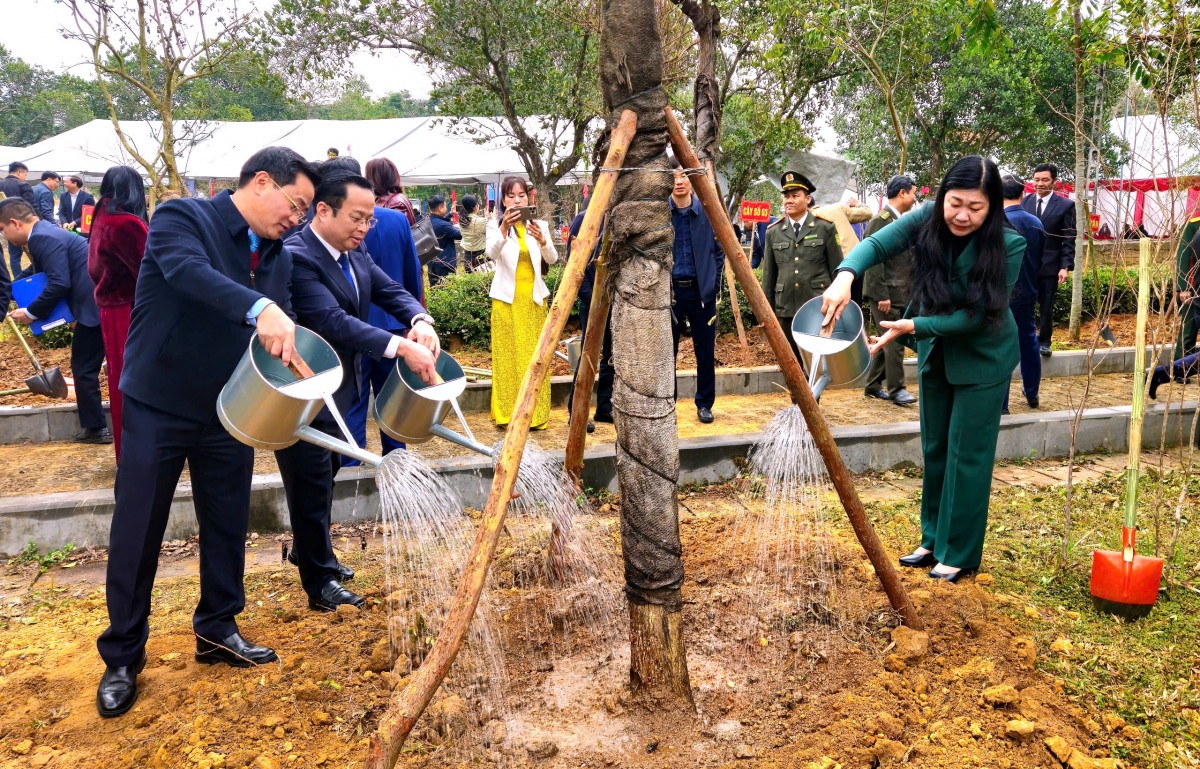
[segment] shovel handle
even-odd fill
[[[43,373],[43,368],[21,331],[19,326],[12,317],[6,315],[7,320],[14,332],[18,340],[38,373]]]

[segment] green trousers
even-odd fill
[[[1009,378],[990,384],[954,385],[947,382],[941,360],[935,360],[919,376],[919,408],[924,470],[921,507],[922,547],[932,550],[939,563],[952,567],[974,569],[980,565],[985,534],[1001,410],[1010,383]]]
[[[1196,346],[1197,338],[1200,333],[1200,314],[1196,304],[1200,299],[1193,299],[1192,301],[1184,304],[1181,309],[1180,318],[1180,334],[1174,350],[1174,361],[1188,355],[1192,348]]]

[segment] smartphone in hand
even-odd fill
[[[533,220],[536,214],[536,207],[532,206],[522,206],[516,208],[520,212],[517,220],[526,223],[527,223]]]

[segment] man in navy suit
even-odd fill
[[[1026,196],[1021,204],[1024,210],[1036,216],[1042,223],[1045,235],[1038,278],[1039,330],[1039,352],[1044,357],[1051,356],[1051,340],[1053,328],[1053,308],[1058,286],[1066,281],[1074,267],[1076,229],[1074,201],[1053,192],[1059,169],[1052,163],[1041,163],[1034,169],[1033,180],[1035,194]]]
[[[672,284],[673,303],[672,322],[674,349],[677,357],[683,319],[687,319],[690,326],[697,370],[695,401],[699,422],[710,423],[715,421],[711,410],[715,400],[715,352],[717,300],[725,257],[699,200],[693,193],[690,181],[676,160],[673,191],[669,203],[674,229]]]
[[[461,231],[451,223],[447,215],[447,204],[444,196],[436,194],[429,198],[429,214],[434,232],[442,251],[438,256],[429,263],[429,278],[431,287],[437,286],[444,277],[456,271],[458,262],[455,242],[462,239]]]
[[[25,181],[28,174],[28,167],[17,160],[8,165],[8,175],[0,183],[0,193],[9,199],[25,199],[36,211],[36,198],[30,185]],[[8,246],[11,277],[15,279],[21,276],[22,269],[21,265],[22,253],[21,247],[9,242]],[[8,304],[6,300],[0,308],[7,310]]]
[[[65,191],[60,195],[59,206],[59,223],[65,227],[78,231],[81,225],[84,206],[94,206],[95,202],[94,197],[87,190],[81,177],[77,176],[70,176],[64,181]]]
[[[75,438],[81,443],[112,444],[113,438],[102,407],[99,373],[105,355],[98,311],[94,298],[94,285],[87,271],[88,244],[85,239],[39,218],[26,201],[18,199],[0,201],[0,223],[7,241],[29,249],[33,271],[43,273],[46,278],[45,288],[27,307],[14,310],[10,315],[17,322],[25,324],[48,318],[58,303],[65,299],[76,322],[72,338],[71,359],[79,421],[82,430]]]
[[[292,302],[299,324],[319,334],[335,348],[343,368],[343,382],[333,397],[337,409],[344,414],[352,406],[361,389],[364,357],[379,359],[399,357],[429,385],[435,382],[434,362],[440,346],[431,318],[411,294],[379,268],[359,246],[374,223],[374,188],[363,176],[343,173],[325,177],[315,192],[315,211],[312,223],[285,241],[292,258]],[[333,611],[342,603],[361,607],[363,599],[338,583],[354,575],[336,561],[329,534],[334,474],[340,462],[330,451],[306,442],[299,442],[276,453],[291,516],[296,564],[312,610]],[[402,337],[367,322],[372,304],[380,307],[411,330]],[[336,437],[343,437],[333,415],[325,408],[314,421],[312,426]]]
[[[106,587],[110,625],[96,642],[107,667],[97,690],[97,709],[104,718],[126,713],[137,699],[136,677],[144,665],[152,591],[159,553],[180,472],[188,464],[200,537],[200,598],[193,617],[197,662],[247,667],[277,660],[274,650],[243,639],[235,619],[245,605],[243,579],[254,451],[230,436],[217,417],[217,397],[256,334],[267,352],[289,364],[294,347],[295,327],[290,317],[292,260],[277,238],[304,216],[319,178],[315,169],[294,150],[270,146],[254,154],[242,167],[236,192],[221,191],[212,201],[188,197],[162,203],[154,214],[137,283],[120,385],[124,398],[122,451],[117,472]]]
[[[1038,275],[1041,267],[1045,236],[1042,225],[1037,217],[1022,208],[1022,201],[1025,196],[1024,180],[1012,174],[1003,176],[1002,185],[1007,220],[1026,240],[1026,247],[1020,272],[1010,300],[1010,309],[1017,327],[1022,388],[1030,408],[1038,409],[1041,372],[1037,328],[1034,318],[1034,307],[1038,294]],[[1006,391],[1003,413],[1009,413],[1008,395]]]

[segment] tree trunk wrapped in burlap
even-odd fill
[[[670,164],[664,152],[667,141],[665,117],[666,95],[661,87],[662,55],[653,3],[646,0],[610,0],[605,4],[601,56],[602,87],[612,129],[625,108],[638,112],[638,130],[626,157],[625,168],[636,169],[621,175],[610,205],[607,232],[611,240],[608,263],[611,277],[613,360],[616,376],[613,401],[617,441],[617,466],[621,495],[621,528],[627,592],[631,613],[631,683],[649,693],[661,692],[692,701],[680,631],[683,573],[677,506],[678,448],[674,397],[675,373],[671,325],[671,282],[673,231],[667,203],[673,184]],[[603,157],[608,139],[603,139],[597,153]]]

